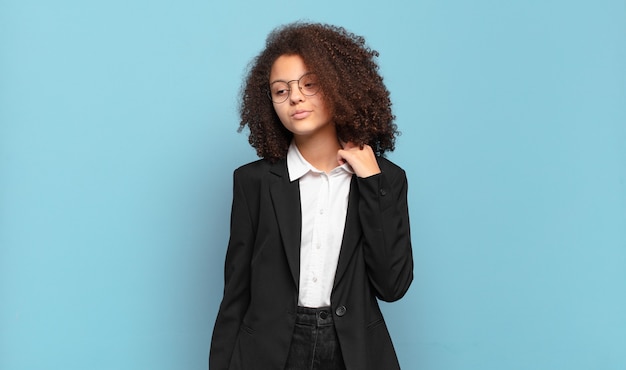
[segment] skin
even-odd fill
[[[304,96],[294,82],[309,71],[300,55],[282,55],[274,63],[271,69],[269,83],[276,81],[294,81],[290,83],[291,91],[288,99],[281,103],[273,103],[274,108],[281,122],[294,136],[294,141],[304,158],[315,167],[322,171],[329,172],[336,167],[347,162],[359,177],[368,177],[381,172],[372,149],[369,145],[360,146],[350,142],[341,142],[337,137],[336,129],[330,112],[326,107],[322,98],[322,91],[312,96]]]

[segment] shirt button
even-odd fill
[[[317,278],[315,277],[311,280],[313,280],[313,282],[317,282]]]
[[[319,213],[322,214],[324,214],[324,209],[320,209]]]
[[[387,190],[382,188],[379,190],[379,194],[382,196],[388,195],[387,194]]]
[[[337,308],[335,312],[337,316],[341,317],[344,316],[347,310],[345,306],[341,306]]]

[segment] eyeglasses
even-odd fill
[[[319,92],[320,87],[315,73],[306,73],[297,80],[283,81],[276,81],[271,84],[268,92],[268,96],[273,103],[283,103],[288,99],[291,93],[290,83],[297,82],[297,85],[301,93],[306,96],[312,96]]]

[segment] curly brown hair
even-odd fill
[[[399,133],[394,122],[395,117],[392,113],[390,95],[378,71],[378,66],[375,59],[380,54],[367,46],[363,37],[355,35],[341,27],[323,24],[297,22],[280,27],[271,32],[266,41],[266,47],[250,64],[249,71],[242,87],[243,99],[240,106],[240,133],[247,125],[250,131],[248,141],[256,150],[259,157],[274,160],[285,157],[293,134],[282,125],[267,94],[271,67],[278,57],[285,55],[299,55],[310,70],[316,72],[323,93],[322,98],[327,108],[331,112],[338,136],[342,141],[370,145],[377,155],[382,155],[387,151],[393,151],[396,137]]]

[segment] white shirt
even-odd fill
[[[343,235],[347,210],[351,179],[354,172],[348,164],[344,164],[335,168],[329,173],[318,170],[304,159],[294,143],[292,141],[287,154],[287,164],[290,181],[299,180],[300,197],[302,214],[302,225],[300,259],[300,273],[298,305],[311,308],[330,306],[330,297],[334,281]]]

